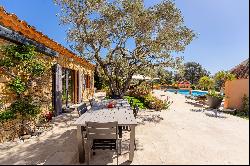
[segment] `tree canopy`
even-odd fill
[[[71,48],[78,52],[81,56],[99,65],[102,69],[108,78],[110,90],[113,96],[122,97],[127,90],[133,75],[144,69],[158,66],[175,67],[182,61],[181,57],[174,58],[171,54],[174,52],[183,52],[185,48],[195,37],[195,32],[184,25],[184,21],[180,10],[176,8],[174,2],[170,0],[166,0],[149,8],[145,8],[143,0],[114,0],[110,1],[106,0],[54,0],[62,9],[60,15],[61,21],[63,25],[70,25],[67,35],[68,41],[72,43]]]
[[[236,79],[236,76],[233,74],[227,71],[220,71],[216,73],[214,77],[215,81],[215,89],[217,90],[221,90],[221,88],[224,88],[226,80],[227,81],[228,81]]]
[[[210,77],[206,76],[204,76],[199,79],[199,83],[198,86],[203,90],[209,90],[214,89],[214,79]]]
[[[199,63],[193,62],[188,62],[184,64],[184,79],[188,80],[192,84],[198,84],[199,81],[201,77],[205,76],[209,76],[210,72],[206,71]]]

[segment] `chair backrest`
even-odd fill
[[[86,103],[84,103],[80,105],[77,109],[79,116],[80,116],[86,112],[88,110],[87,107]]]
[[[118,139],[118,123],[117,121],[115,122],[100,123],[96,122],[86,122],[86,129],[87,139],[93,140],[91,139]]]
[[[133,113],[136,119],[139,109],[138,105],[135,105],[134,110],[133,108]]]
[[[95,101],[95,99],[93,98],[91,99],[89,99],[89,100],[91,107],[92,107]]]

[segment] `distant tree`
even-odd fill
[[[158,79],[160,80],[158,80],[160,84],[172,84],[173,78],[173,72],[167,70],[161,67],[160,69],[159,67],[157,71],[156,69],[156,77],[160,78]]]
[[[193,62],[188,62],[184,64],[184,79],[188,81],[190,81],[191,84],[198,84],[199,81],[201,77],[205,76],[209,76],[210,74],[210,72],[206,71],[199,63]]]
[[[208,76],[204,76],[199,79],[198,87],[202,89],[203,90],[209,90],[214,89],[214,79]]]
[[[109,82],[109,88],[113,98],[120,98],[124,96],[131,82],[133,75],[146,68],[152,68],[156,66],[175,67],[179,62],[181,58],[174,58],[171,54],[174,52],[183,52],[188,44],[192,41],[195,36],[194,32],[184,25],[184,20],[179,9],[177,8],[172,0],[167,0],[148,8],[145,7],[143,0],[59,0],[55,0],[56,4],[60,5],[61,9],[60,17],[62,24],[70,26],[67,36],[68,41],[72,43],[71,48],[85,58],[95,63],[100,65]],[[130,43],[133,43],[132,48]]]
[[[236,79],[236,76],[233,74],[227,71],[221,71],[217,72],[214,76],[215,84],[215,89],[219,91],[222,89],[224,89],[225,83],[227,81],[233,80]]]
[[[235,75],[237,79],[240,79],[245,78],[243,79],[249,78],[249,59],[244,65],[242,64],[232,70],[231,73]]]

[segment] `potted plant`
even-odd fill
[[[215,91],[216,90],[212,90],[208,92],[207,97],[208,106],[211,108],[215,109],[219,108],[221,104],[224,97],[224,95],[222,95],[222,94]]]

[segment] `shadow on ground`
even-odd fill
[[[185,103],[192,105],[195,107],[204,107],[205,104],[203,102],[195,101],[185,101]]]
[[[54,119],[51,123],[54,127],[54,129],[47,132],[51,132],[32,139],[25,140],[25,142],[13,143],[7,146],[0,146],[0,164],[13,165],[18,164],[31,165],[46,164],[47,161],[52,159],[51,157],[57,153],[63,152],[63,154],[75,154],[71,156],[73,157],[77,158],[76,162],[70,164],[81,164],[77,162],[78,158],[78,151],[76,135],[76,129],[70,124],[79,116],[76,114],[65,113],[61,116]],[[99,165],[99,164],[104,165],[109,164],[116,163],[116,154],[109,151],[99,151],[92,157],[90,164]],[[123,134],[122,145],[122,153],[119,157],[119,164],[123,165],[127,165],[132,162],[125,161],[129,159],[129,132]],[[136,139],[136,150],[144,150],[138,139]],[[67,161],[71,161],[71,157],[67,156],[68,157]],[[87,163],[83,163],[84,166]]]
[[[65,151],[74,152],[77,147],[74,143],[75,141],[76,143],[76,129],[70,129],[72,130],[68,130],[62,134],[61,135],[53,134],[44,140],[42,141],[28,140],[30,141],[34,141],[34,143],[26,144],[25,142],[17,146],[17,147],[14,154],[10,149],[8,153],[2,154],[1,154],[0,158],[1,164],[29,164],[27,165],[41,164],[45,163],[48,158],[53,155],[57,152]]]
[[[160,123],[163,119],[163,117],[158,114],[154,115],[138,115],[137,117],[139,126],[140,125],[145,125],[147,121],[148,122],[155,123]]]

